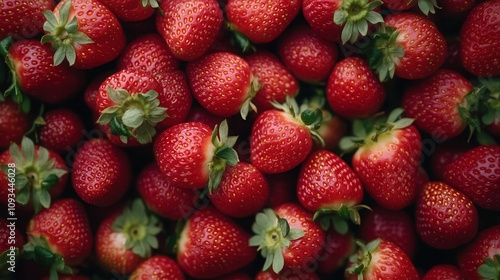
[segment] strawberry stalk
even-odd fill
[[[378,12],[374,11],[377,7],[381,5],[383,2],[378,0],[369,2],[369,0],[342,0],[341,7],[339,10],[335,11],[333,20],[338,26],[344,25],[341,35],[341,39],[343,44],[349,41],[352,44],[358,39],[359,35],[366,36],[368,29],[368,23],[375,24],[383,22],[383,18]]]
[[[343,204],[336,208],[325,208],[321,209],[314,213],[313,220],[318,221],[323,230],[327,230],[332,226],[339,234],[346,234],[349,230],[349,226],[347,221],[350,221],[357,225],[360,225],[361,219],[359,212],[360,209],[366,209],[371,210],[371,208],[365,205],[356,205],[352,207],[347,206]]]
[[[419,8],[425,15],[429,15],[429,13],[434,14],[436,13],[436,8],[439,8],[436,0],[418,0],[418,4],[417,4]]]
[[[251,102],[252,100],[260,89],[262,85],[259,83],[257,77],[256,77],[252,75],[252,80],[251,82],[249,91],[250,91],[248,98],[244,101],[240,110],[240,114],[243,119],[246,120],[246,118],[250,110],[250,109],[255,112],[257,112],[257,107]]]
[[[358,279],[363,279],[363,271],[369,266],[372,259],[372,254],[377,248],[380,244],[381,240],[380,239],[376,239],[365,245],[363,242],[357,241],[355,242],[359,247],[359,251],[355,254],[351,256],[349,260],[352,264],[346,271],[349,274],[354,274],[358,275]]]
[[[64,259],[62,255],[57,253],[53,253],[45,238],[42,236],[38,237],[30,236],[31,241],[24,246],[21,254],[24,258],[28,260],[32,260],[41,266],[49,269],[49,280],[58,280],[58,274],[73,274],[72,268],[65,264]]]
[[[478,269],[478,273],[482,278],[480,279],[487,280],[495,280],[500,279],[500,254],[496,254],[491,258],[485,258],[484,260],[484,264],[480,265]]]

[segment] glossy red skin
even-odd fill
[[[156,28],[159,34],[163,37],[172,53],[177,58],[184,61],[190,61],[199,58],[206,53],[215,41],[222,26],[223,20],[223,14],[216,0],[173,0],[171,1],[160,1],[160,8],[163,12],[163,16],[157,12],[156,19]]]
[[[301,0],[228,0],[226,7],[226,17],[229,23],[238,31],[242,33],[253,43],[257,44],[270,42],[277,38],[290,24],[300,11],[301,5]]]
[[[259,271],[256,276],[254,280],[320,280],[319,276],[315,273],[307,273],[295,274],[279,275],[269,270],[267,271]]]
[[[311,154],[303,163],[302,162],[296,187],[297,196],[302,206],[310,212],[315,212],[321,209],[329,209],[336,210],[341,206],[352,207],[358,205],[363,198],[364,191],[360,180],[348,164],[341,158],[332,152],[325,150],[319,150]]]
[[[389,9],[397,11],[409,10],[417,5],[418,1],[414,0],[407,1],[393,0],[385,0],[384,2],[383,0],[383,5]]]
[[[203,123],[195,122],[188,122],[175,125],[162,132],[154,141],[154,153],[157,164],[162,171],[166,179],[169,180],[172,186],[191,189],[201,189],[208,183],[209,175],[208,164],[212,159],[213,153],[207,152],[211,149],[216,151],[211,141],[212,129]]]
[[[255,259],[257,251],[248,245],[250,235],[240,227],[237,223],[221,213],[210,205],[194,213],[187,221],[179,239],[177,257],[178,263],[185,273],[195,278],[207,279],[208,278],[215,278],[238,270],[244,267],[250,263]]]
[[[86,72],[69,66],[66,62],[57,66],[53,66],[53,53],[48,44],[42,45],[39,40],[31,39],[29,40],[23,40],[13,43],[9,50],[9,58],[14,66],[17,77],[17,81],[23,93],[43,102],[50,104],[57,104],[67,100],[73,97],[85,86],[86,80]]]
[[[466,128],[467,124],[461,117],[458,109],[458,105],[465,106],[465,95],[469,93],[472,89],[472,85],[467,78],[456,72],[451,70],[441,68],[429,76],[421,80],[415,81],[408,86],[405,91],[403,97],[402,104],[405,116],[415,119],[414,124],[421,130],[439,138],[443,141],[458,136]]]
[[[292,74],[283,64],[275,54],[265,50],[261,50],[257,52],[246,56],[245,59],[249,65],[253,74],[255,75],[261,87],[252,102],[257,108],[258,113],[274,108],[271,103],[271,101],[275,101],[279,103],[285,102],[287,96],[297,96],[299,88],[298,82]]]
[[[477,76],[482,76],[487,77],[500,75],[500,66],[497,61],[500,60],[500,43],[496,39],[500,33],[500,18],[494,14],[500,9],[500,1],[494,0],[479,3],[469,12],[462,26],[460,36],[460,56],[463,66],[471,73]]]
[[[379,204],[385,208],[393,210],[401,209],[409,205],[416,197],[418,188],[417,184],[417,180],[422,141],[419,132],[413,124],[405,128],[393,131],[388,134],[379,136],[378,142],[358,149],[353,157],[351,165],[363,184],[367,193]]]
[[[370,116],[379,111],[386,98],[386,92],[384,86],[375,74],[370,68],[366,61],[357,57],[347,57],[336,63],[328,79],[326,90],[326,96],[328,103],[333,111],[340,116],[347,118],[361,118]]]
[[[401,12],[403,13],[391,14],[385,17],[385,25],[389,27],[395,27],[399,34],[396,40],[396,45],[401,45],[404,49],[404,56],[397,61],[396,60],[395,76],[406,79],[414,80],[423,78],[431,74],[439,68],[445,62],[447,50],[446,42],[443,36],[431,20],[425,17],[411,12]],[[418,29],[417,33],[414,29]]]
[[[500,226],[496,225],[487,228],[480,231],[473,241],[460,250],[457,256],[457,262],[460,269],[463,273],[466,279],[474,280],[478,280],[482,279],[477,272],[478,267],[484,263],[484,258],[493,258],[493,256],[500,253]]]
[[[0,103],[0,112],[3,112],[0,115],[0,131],[3,131],[0,135],[0,149],[5,149],[9,147],[12,142],[21,142],[23,136],[29,128],[29,122],[30,118],[28,114],[21,111],[18,104],[10,99],[6,99]]]
[[[243,104],[250,96],[251,83],[254,78],[249,65],[243,58],[235,54],[224,52],[211,53],[195,61],[188,63],[186,70],[188,81],[193,95],[200,105],[212,113],[224,117],[229,117],[238,114]]]
[[[344,267],[350,256],[355,253],[355,241],[354,236],[351,231],[343,235],[334,230],[329,230],[326,234],[326,239],[324,251],[322,253],[322,257],[318,267],[318,271],[323,274],[330,274]]]
[[[282,62],[297,79],[308,82],[315,83],[323,82],[327,80],[338,58],[338,52],[336,44],[317,35],[306,25],[298,25],[289,28],[281,35],[277,43],[277,52]]]
[[[125,35],[120,23],[114,14],[105,6],[100,2],[96,0],[72,0],[69,18],[76,17],[78,22],[78,30],[86,34],[94,43],[75,46],[76,56],[76,60],[73,68],[89,69],[97,67],[109,62],[117,58],[124,48],[126,43]],[[54,14],[58,17],[59,10],[64,3],[70,0],[63,0],[54,9]]]
[[[469,150],[454,160],[445,168],[444,175],[445,182],[462,192],[474,202],[478,206],[489,210],[496,211],[500,211],[500,146],[492,146],[480,145]]]
[[[325,144],[323,147],[320,143],[315,143],[313,149],[323,149],[331,151],[336,151],[339,145],[341,138],[345,136],[348,128],[347,121],[338,115],[335,114],[332,116],[331,112],[326,111],[328,110],[323,109],[323,121],[320,127],[316,131],[321,137],[324,140]],[[331,118],[326,117],[329,113]]]
[[[139,21],[144,20],[150,17],[155,13],[155,9],[148,4],[145,8],[142,4],[142,1],[132,0],[120,1],[116,0],[98,0],[100,1],[113,12],[118,19],[122,21]]]
[[[130,276],[129,280],[138,280],[161,279],[180,280],[184,280],[185,278],[181,270],[177,264],[176,261],[166,256],[158,255],[149,258],[143,262],[134,270]]]
[[[0,38],[2,39],[8,36],[12,36],[16,39],[27,38],[32,38],[43,32],[43,24],[46,20],[43,14],[43,11],[48,10],[52,10],[55,6],[55,0],[49,0],[23,1],[13,0],[4,0],[0,2]]]
[[[7,227],[11,225],[13,221],[9,221],[5,218],[0,218],[0,254],[1,254],[8,250],[12,247],[14,247],[20,250],[22,249],[25,243],[25,240],[18,226],[14,222],[15,228]],[[14,231],[14,237],[12,235]]]
[[[441,249],[450,249],[455,248],[468,242],[473,239],[477,232],[478,228],[478,214],[475,206],[470,199],[462,193],[448,185],[442,182],[433,181],[428,183],[424,186],[416,204],[416,212],[415,217],[416,231],[422,240],[431,247]]]
[[[28,242],[31,242],[31,236],[38,237],[43,236],[49,245],[52,252],[61,254],[66,264],[72,266],[81,264],[91,255],[93,240],[93,236],[90,228],[87,214],[82,203],[77,200],[70,198],[65,198],[53,202],[50,208],[42,210],[30,220],[27,230]]]
[[[71,174],[72,184],[75,191],[80,198],[87,203],[103,207],[112,205],[120,199],[127,191],[131,185],[131,163],[127,154],[122,150],[112,144],[108,139],[96,139],[87,140],[75,153]]]
[[[336,25],[332,19],[336,10],[340,9],[342,0],[303,0],[302,5],[302,10],[304,17],[313,31],[321,37],[325,39],[339,43],[341,43],[341,38],[342,26]]]
[[[253,125],[250,138],[251,162],[257,169],[266,174],[274,174],[289,171],[304,161],[312,149],[313,141],[308,129],[303,125],[286,113],[278,110],[268,110],[258,116]]]
[[[465,278],[463,274],[459,269],[458,267],[454,265],[444,264],[439,264],[432,267],[425,273],[421,279],[422,280],[465,280]]]
[[[178,220],[186,218],[196,210],[196,203],[200,194],[199,192],[192,190],[172,186],[167,179],[166,179],[156,163],[150,163],[140,171],[136,184],[137,189],[148,208],[153,212],[164,218],[171,220]]]
[[[60,108],[51,110],[45,113],[44,117],[45,124],[40,128],[39,135],[41,145],[49,149],[57,152],[61,154],[69,151],[74,147],[76,147],[83,138],[84,125],[80,115],[66,108]]]

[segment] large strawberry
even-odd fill
[[[160,279],[179,280],[184,280],[185,278],[181,270],[176,261],[166,256],[156,255],[149,258],[143,262],[138,266],[135,269],[131,274],[129,279],[132,280]]]
[[[134,22],[144,20],[150,17],[154,14],[156,8],[159,8],[159,1],[155,0],[128,0],[124,1],[110,0],[99,0],[114,13],[119,20],[127,22]]]
[[[3,131],[0,135],[0,149],[4,149],[9,147],[12,142],[20,143],[24,134],[29,130],[29,123],[30,119],[28,114],[22,111],[18,104],[10,98],[5,99],[0,101],[0,110],[2,113],[0,116],[0,131]]]
[[[15,0],[4,0],[0,2],[0,22],[2,22],[0,29],[0,40],[8,36],[11,36],[17,39],[26,38],[32,38],[39,34],[43,31],[43,24],[45,20],[43,13],[46,10],[52,10],[56,4],[54,0],[19,1]]]
[[[126,40],[125,35],[120,23],[114,14],[105,6],[97,0],[65,0],[58,3],[54,10],[45,12],[44,14],[47,20],[44,24],[45,35],[41,38],[41,43],[49,43],[54,51],[54,65],[60,65],[65,58],[70,65],[77,68],[88,69],[97,67],[109,62],[117,58],[125,46]]]

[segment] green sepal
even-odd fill
[[[363,279],[363,273],[369,266],[372,259],[372,254],[378,247],[382,239],[378,238],[366,244],[358,240],[356,241],[356,245],[360,248],[357,252],[350,256],[349,261],[352,265],[346,269],[346,274],[354,274],[358,275],[358,279]]]
[[[496,254],[491,258],[486,258],[484,259],[484,263],[479,266],[478,270],[478,274],[483,278],[480,279],[485,280],[500,280],[500,254]]]
[[[254,76],[252,79],[249,91],[250,91],[249,96],[244,102],[241,107],[240,112],[241,117],[245,120],[250,110],[257,112],[257,107],[252,102],[252,100],[260,89],[262,85],[258,82],[258,79]]]
[[[371,36],[372,37],[368,45],[362,48],[362,51],[368,59],[369,66],[377,73],[380,81],[385,82],[394,77],[396,66],[395,61],[403,57],[405,53],[404,48],[396,42],[399,32],[393,27],[389,27],[382,25],[376,33]]]
[[[362,209],[366,209],[371,210],[371,208],[365,205],[358,205],[351,207],[342,204],[335,209],[329,208],[323,208],[315,212],[313,216],[313,220],[318,220],[323,230],[327,230],[333,226],[336,231],[341,234],[345,234],[348,232],[349,228],[347,221],[349,221],[356,225],[360,225],[361,221],[359,210]]]
[[[231,44],[239,49],[243,53],[256,52],[256,48],[249,39],[249,38],[235,28],[233,24],[232,24],[228,22],[226,24],[227,28],[231,31],[231,35],[230,40],[231,40]]]
[[[436,0],[418,0],[418,6],[419,8],[422,12],[423,13],[428,16],[430,14],[435,14],[436,12],[436,8],[440,8],[438,5]]]
[[[22,257],[27,260],[32,260],[39,265],[48,269],[49,271],[50,279],[58,279],[58,274],[73,274],[73,269],[67,265],[65,263],[63,256],[60,254],[52,252],[44,236],[35,237],[30,235],[31,241],[25,244],[21,253]]]
[[[359,36],[366,36],[368,31],[368,23],[375,24],[383,22],[383,18],[379,13],[374,11],[378,6],[382,5],[382,1],[377,0],[373,1],[365,0],[343,0],[341,3],[341,8],[335,11],[333,19],[334,23],[339,26],[344,25],[341,34],[341,40],[344,45],[346,42],[355,43]]]

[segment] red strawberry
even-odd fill
[[[258,247],[257,249],[266,260],[262,269],[265,271],[271,268],[274,273],[286,273],[301,274],[307,271],[312,271],[309,265],[316,264],[324,245],[325,239],[325,234],[317,224],[312,219],[312,215],[299,205],[292,203],[286,203],[280,205],[274,209],[268,208],[257,214],[252,229],[255,235],[249,240],[249,245]]]
[[[459,268],[454,265],[444,264],[439,264],[432,267],[425,273],[421,279],[424,280],[465,280],[465,278],[463,274],[459,269]]]
[[[0,101],[0,110],[3,114],[0,114],[0,131],[3,131],[0,135],[0,149],[2,150],[9,147],[12,142],[21,142],[23,135],[28,131],[29,127],[29,123],[30,119],[28,114],[22,111],[18,104],[10,98]]]
[[[409,258],[403,250],[393,243],[389,241],[381,239],[377,239],[365,245],[359,242],[357,242],[360,247],[357,253],[351,256],[350,263],[347,268],[345,273],[346,279],[352,280],[357,279],[373,280],[378,279],[390,280],[405,279],[420,279],[417,270]]]
[[[338,115],[333,113],[329,110],[325,109],[321,109],[323,117],[321,125],[316,131],[320,137],[324,140],[324,146],[320,145],[320,143],[316,143],[315,148],[323,149],[331,151],[335,151],[338,150],[340,141],[342,137],[344,137],[347,131],[347,126],[348,124],[345,119],[342,118]]]
[[[496,279],[500,276],[499,272],[500,264],[500,226],[496,225],[487,228],[480,231],[473,241],[460,250],[457,257],[457,262],[460,269],[468,280],[492,279]],[[489,259],[489,264],[485,264],[485,259]],[[497,263],[493,262],[495,257]]]
[[[334,230],[329,230],[326,234],[326,240],[322,256],[318,265],[318,270],[323,274],[331,274],[337,271],[345,266],[349,257],[354,254],[356,249],[354,236],[352,232],[348,232],[345,234],[341,234]]]
[[[422,146],[423,154],[429,156],[429,167],[433,178],[439,181],[444,181],[444,173],[447,166],[450,163],[467,151],[472,147],[471,144],[467,143],[462,137],[457,137],[459,138],[454,138],[449,141],[442,142],[438,138],[437,141],[431,142],[427,145],[424,142]]]
[[[462,18],[462,16],[466,16],[475,5],[477,5],[478,0],[441,0],[439,3],[440,9],[441,7],[440,12],[449,17],[455,17],[460,16],[458,17]]]
[[[452,249],[468,242],[473,239],[477,232],[478,228],[478,213],[472,201],[459,191],[444,183],[435,181],[425,184],[420,194],[416,204],[416,211],[415,220],[417,233],[425,243],[435,248],[442,249]]]
[[[160,8],[164,14],[156,14],[156,28],[158,32],[165,40],[167,45],[174,56],[181,60],[188,61],[196,59],[204,55],[215,41],[222,26],[223,20],[223,14],[216,0],[170,0],[160,2]]]
[[[500,146],[490,146],[480,145],[469,150],[448,164],[444,171],[444,180],[453,187],[457,189],[473,201],[475,205],[489,210],[500,211]]]
[[[87,214],[83,206],[78,200],[67,198],[54,202],[50,208],[41,211],[30,220],[27,230],[28,242],[23,249],[23,253],[28,260],[42,261],[41,265],[49,269],[53,273],[72,274],[72,267],[81,264],[91,255],[93,239],[88,220]]]
[[[51,47],[55,50],[54,57],[54,65],[58,65],[66,58],[70,65],[76,68],[88,69],[97,67],[116,59],[125,46],[126,40],[124,32],[117,18],[110,10],[97,0],[65,0],[58,3],[52,12],[45,13],[47,20],[44,26],[45,34],[40,41],[43,43],[50,43]]]
[[[53,109],[45,113],[43,117],[43,124],[39,130],[39,136],[41,145],[60,154],[68,152],[71,148],[76,147],[83,138],[84,125],[81,116],[74,112],[66,108],[60,108],[58,109]]]
[[[34,145],[33,141],[24,136],[20,144],[12,143],[9,149],[0,154],[0,165],[3,172],[0,172],[0,196],[2,197],[1,204],[6,206],[14,198],[17,203],[23,206],[28,206],[25,210],[33,208],[36,213],[43,208],[49,208],[51,204],[51,200],[60,196],[64,190],[68,179],[68,168],[59,154],[42,146]]]
[[[250,109],[256,110],[255,106],[251,102],[252,98],[256,95],[260,87],[257,80],[254,76],[248,63],[241,57],[235,54],[226,52],[215,52],[207,55],[197,60],[188,63],[186,71],[188,80],[194,97],[198,102],[202,106],[212,113],[224,117],[230,117],[240,112],[241,116],[245,119]]]
[[[118,201],[127,191],[131,184],[131,165],[130,160],[125,152],[119,148],[115,146],[109,141],[105,139],[92,139],[85,142],[77,151],[74,158],[71,174],[72,184],[75,191],[80,198],[87,203],[103,207],[111,205]]]
[[[274,208],[284,203],[291,202],[298,203],[296,195],[296,184],[298,176],[298,168],[289,171],[275,174],[264,174],[267,180],[270,187],[270,193],[268,201],[266,205],[271,208]]]
[[[389,9],[397,11],[401,11],[408,10],[414,7],[419,2],[423,2],[425,1],[413,0],[408,1],[392,0],[385,0],[384,2],[383,0],[383,5]]]
[[[215,278],[231,272],[234,272],[250,263],[255,259],[256,253],[254,249],[248,245],[249,234],[241,228],[235,222],[212,207],[209,206],[194,213],[187,221],[181,232],[177,247],[178,249],[176,254],[179,266],[189,275],[195,278]]]
[[[130,276],[129,280],[138,280],[159,279],[180,280],[184,280],[185,278],[183,274],[176,261],[166,256],[158,255],[146,259],[148,260],[143,262],[134,270]]]
[[[494,0],[479,3],[469,12],[462,26],[460,36],[460,56],[463,66],[471,73],[477,76],[495,76],[500,75],[500,67],[496,61],[500,60],[500,42],[494,39],[500,34],[500,19],[495,15],[500,7],[500,0]]]
[[[264,175],[257,170],[252,164],[244,162],[238,162],[236,165],[227,167],[221,179],[219,186],[215,189],[209,191],[209,198],[212,203],[219,211],[228,216],[241,218],[255,214],[261,210],[267,202],[269,195],[269,186]]]
[[[320,280],[319,276],[315,273],[307,273],[293,274],[289,273],[277,274],[272,271],[259,271],[256,276],[254,280]]]
[[[12,36],[16,39],[25,38],[32,38],[39,34],[43,31],[43,24],[45,20],[43,13],[46,10],[52,10],[55,6],[55,0],[49,0],[25,1],[11,0],[4,0],[0,2],[0,20],[2,24],[0,28],[0,40],[8,36]]]
[[[326,90],[326,97],[330,106],[333,111],[343,117],[350,118],[359,118],[371,116],[381,108],[386,98],[386,92],[384,87],[369,67],[367,62],[357,57],[347,57],[336,64],[328,79]]]
[[[133,21],[139,21],[144,20],[152,16],[155,12],[155,8],[159,8],[159,1],[155,0],[144,0],[146,1],[138,0],[129,0],[125,1],[109,0],[100,0],[105,6],[109,8],[118,19],[126,22]]]
[[[135,199],[131,204],[123,209],[121,213],[115,214],[105,219],[98,227],[95,237],[95,246],[96,260],[101,267],[109,271],[114,271],[121,274],[129,274],[136,269],[141,262],[147,260],[152,254],[153,249],[157,249],[159,245],[156,236],[162,229],[158,219],[154,216],[149,214],[143,202],[139,199]]]

